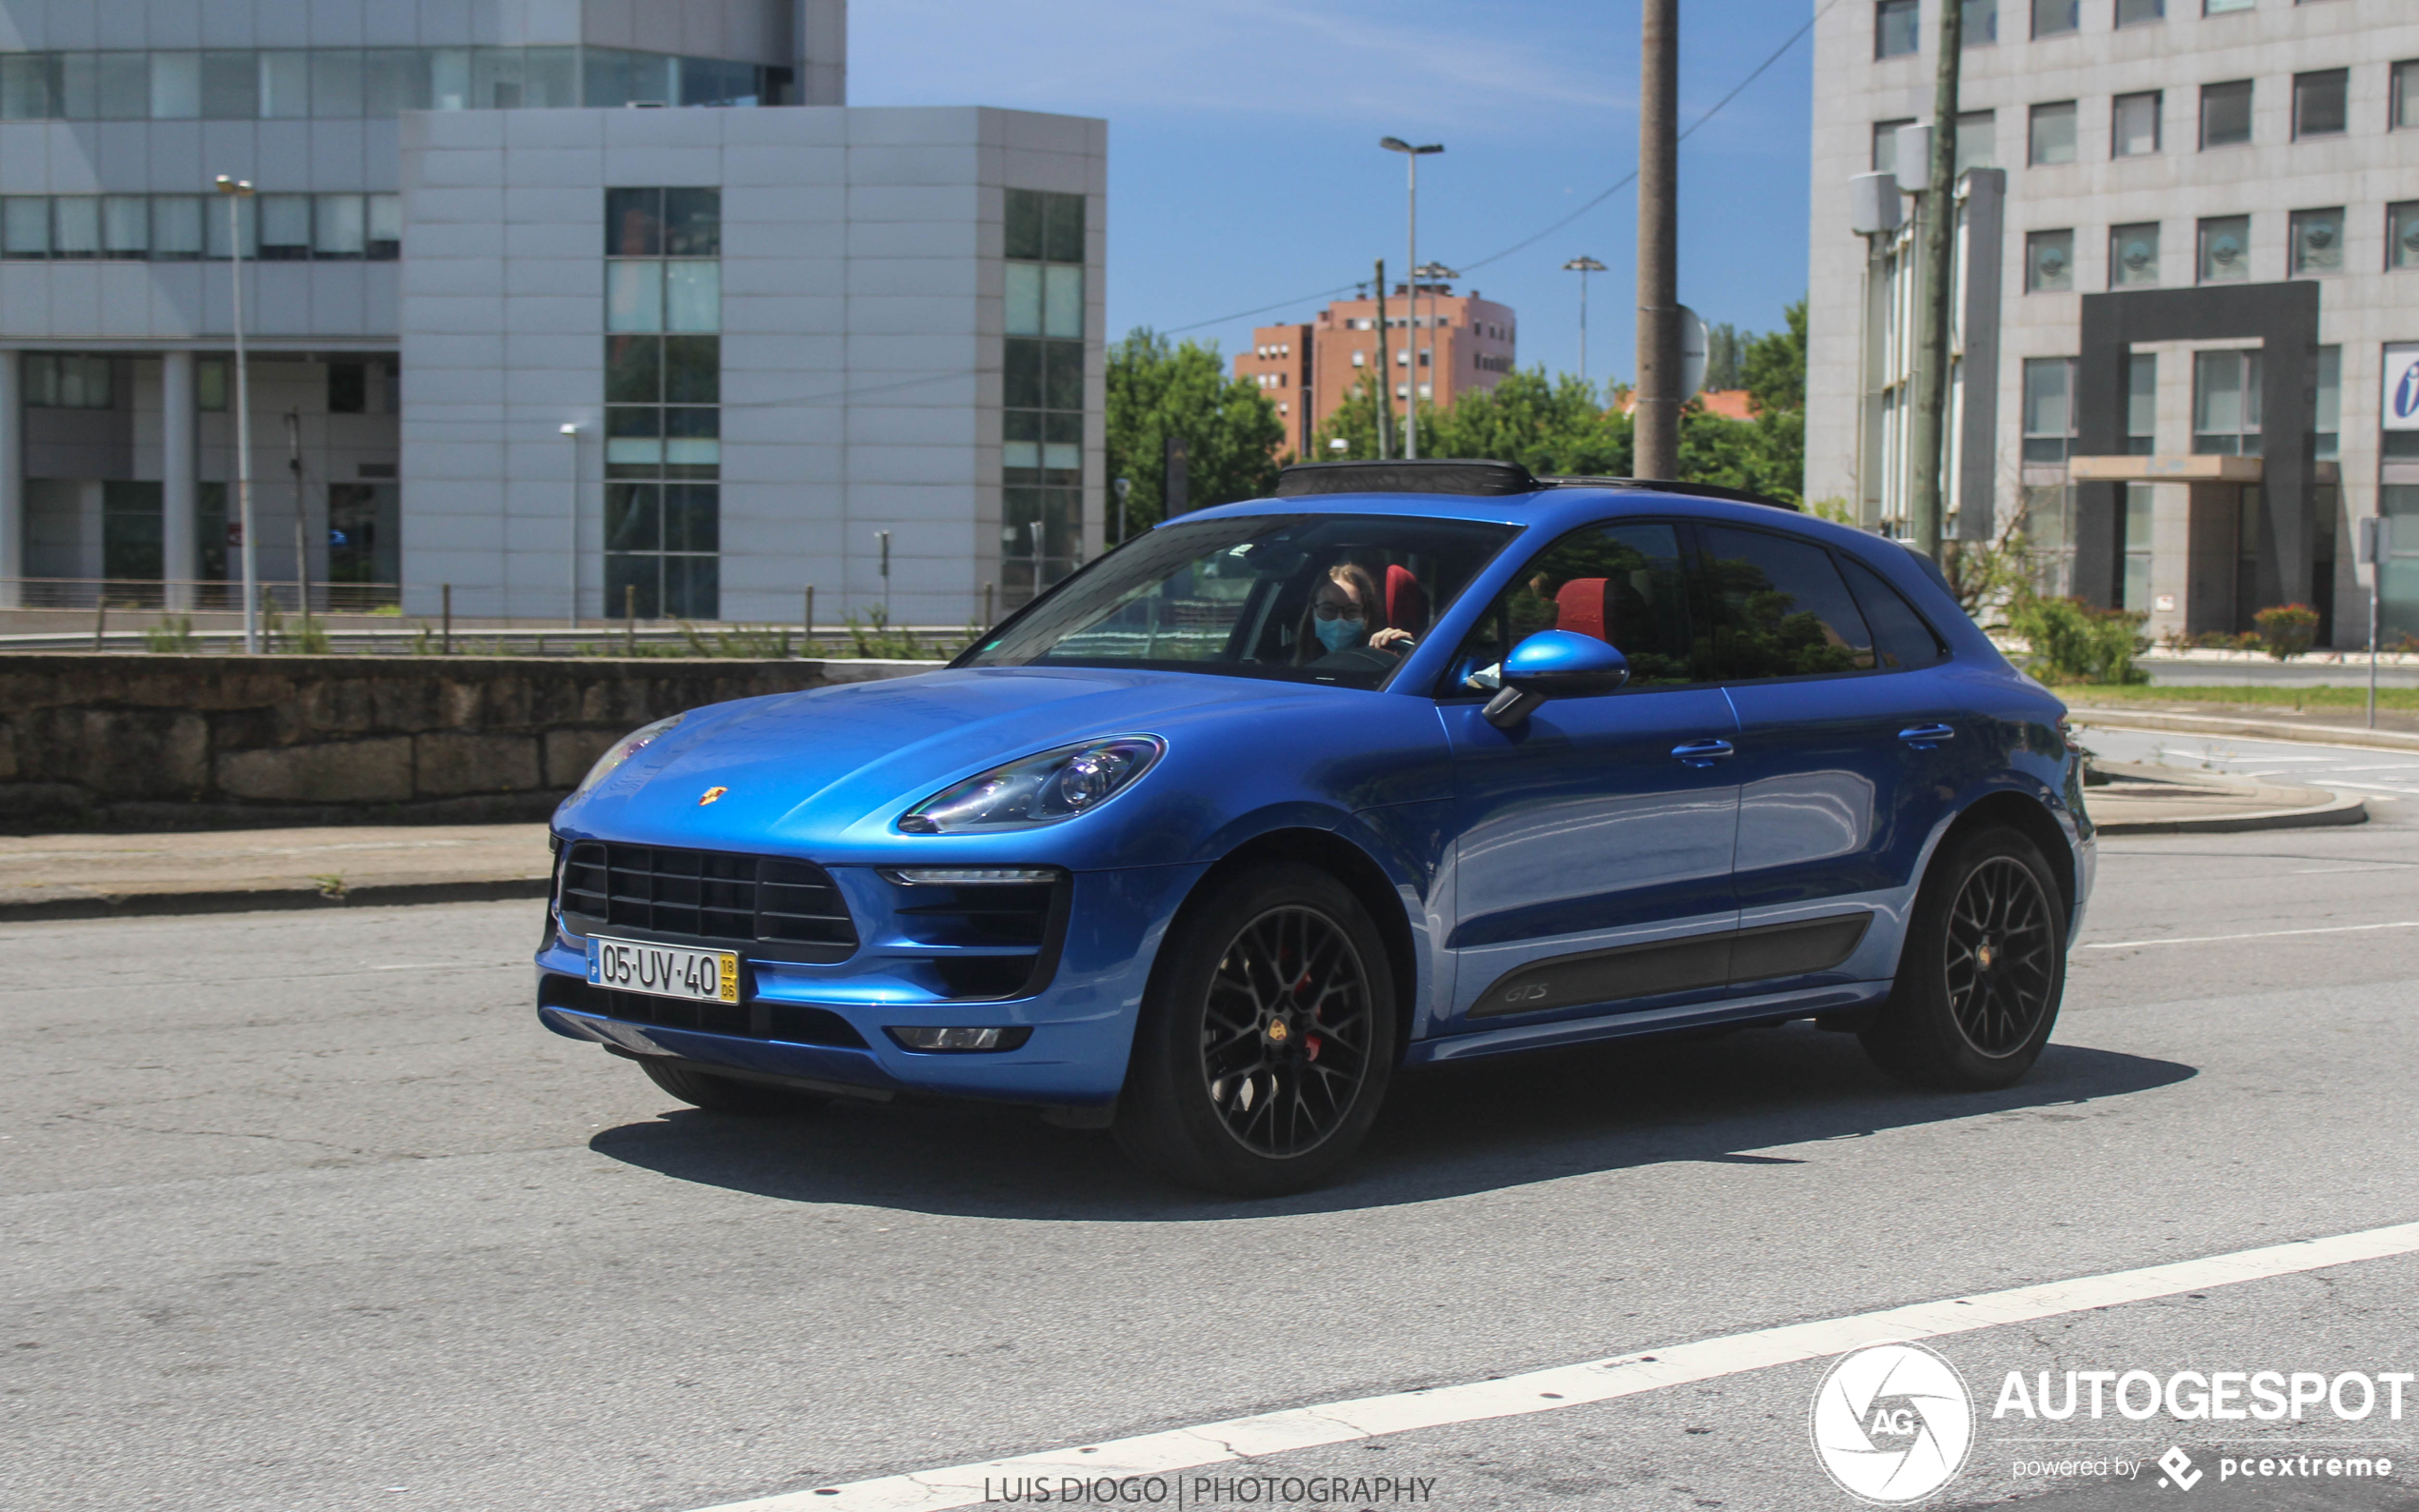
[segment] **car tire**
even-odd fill
[[[1890,997],[1860,1037],[1869,1056],[1888,1073],[1911,1084],[1940,1090],[1989,1090],[2012,1084],[2034,1065],[2053,1029],[2066,981],[2068,921],[2054,876],[2033,841],[2015,828],[1993,826],[1954,838],[1936,857],[1917,896]]]
[[[670,1095],[708,1112],[748,1116],[800,1115],[826,1105],[830,1099],[812,1093],[704,1072],[681,1062],[652,1056],[637,1063],[653,1084]]]
[[[1253,866],[1220,880],[1190,905],[1165,945],[1146,997],[1112,1133],[1127,1155],[1144,1169],[1179,1184],[1245,1198],[1283,1195],[1321,1184],[1352,1157],[1376,1118],[1397,1054],[1395,988],[1384,943],[1368,911],[1349,889],[1329,872],[1296,863]]]

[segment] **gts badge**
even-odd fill
[[[1543,1001],[1549,994],[1550,984],[1543,982],[1515,985],[1503,993],[1501,1001],[1508,1007]]]

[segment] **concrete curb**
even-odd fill
[[[2364,726],[2314,726],[2218,716],[2074,706],[2069,712],[2077,724],[2159,732],[2226,735],[2309,744],[2366,747],[2400,751],[2419,751],[2419,734],[2369,729]]]
[[[370,885],[330,895],[313,887],[271,887],[60,896],[28,900],[0,900],[0,924],[10,923],[313,909],[546,898],[551,885],[547,877]]]
[[[2363,797],[2337,793],[2326,804],[2303,807],[2156,820],[2121,821],[2095,825],[2096,834],[2114,836],[2138,835],[2224,833],[2315,827],[2361,824],[2369,819]]]

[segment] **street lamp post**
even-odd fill
[[[233,348],[235,373],[235,416],[239,540],[243,601],[244,647],[249,655],[260,650],[257,598],[256,547],[250,478],[249,383],[246,351],[242,272],[244,258],[240,213],[241,201],[254,195],[253,184],[223,174],[216,176],[215,187],[228,203],[232,280]]]
[[[1409,277],[1407,322],[1407,365],[1409,368],[1405,422],[1405,458],[1418,458],[1416,411],[1418,399],[1418,261],[1416,257],[1416,169],[1418,156],[1443,152],[1443,144],[1412,145],[1395,136],[1382,137],[1381,149],[1405,154],[1409,170],[1407,267]]]
[[[575,424],[565,423],[560,426],[559,432],[570,444],[570,483],[567,521],[567,548],[569,589],[570,595],[567,613],[568,627],[574,631],[579,627],[578,601],[580,582],[578,536],[580,472],[579,438],[580,427]]]
[[[1588,376],[1588,274],[1607,270],[1607,266],[1590,256],[1581,255],[1562,265],[1563,269],[1580,273],[1579,322],[1579,373],[1584,385]]]

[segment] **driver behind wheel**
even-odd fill
[[[1389,625],[1375,581],[1367,569],[1349,562],[1329,567],[1326,578],[1318,584],[1295,638],[1295,661],[1306,665],[1334,654],[1368,647],[1399,657],[1416,644],[1410,630]]]

